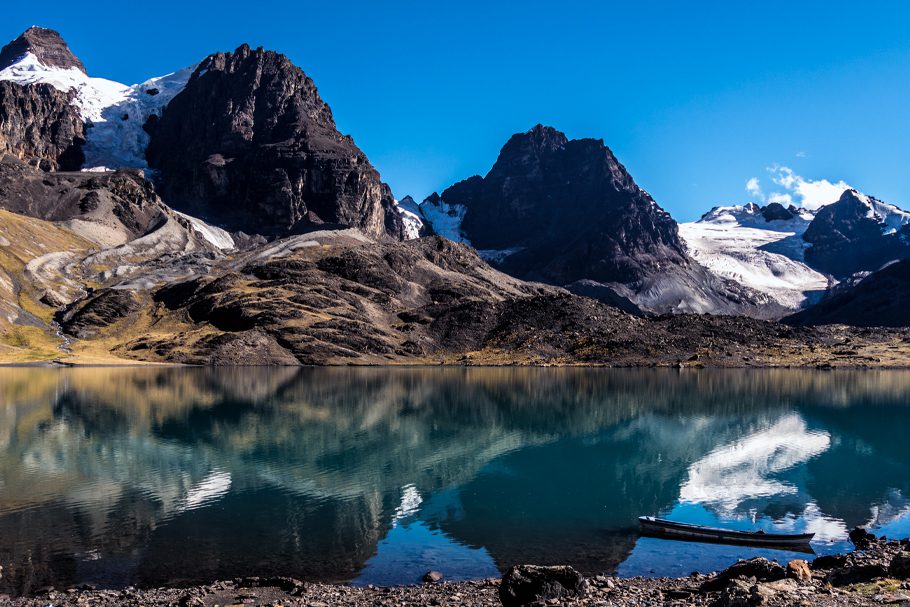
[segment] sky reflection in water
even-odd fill
[[[0,592],[20,593],[87,582],[110,586],[201,582],[247,574],[275,574],[360,584],[414,583],[428,569],[442,570],[449,579],[488,577],[516,562],[569,563],[587,573],[680,575],[719,568],[735,559],[760,553],[786,560],[791,553],[638,538],[636,517],[647,514],[734,528],[817,533],[816,552],[843,550],[847,529],[866,524],[893,538],[910,535],[910,458],[902,438],[910,420],[910,372],[707,371],[693,372],[584,369],[0,369]]]

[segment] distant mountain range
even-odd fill
[[[787,364],[820,364],[833,339],[829,329],[798,329],[754,319],[778,319],[804,309],[789,322],[814,325],[829,317],[854,324],[905,325],[898,313],[885,320],[837,310],[853,292],[880,293],[891,264],[910,257],[910,214],[852,190],[816,212],[776,204],[717,207],[696,222],[679,225],[631,176],[601,139],[572,139],[543,124],[509,138],[489,173],[463,180],[419,203],[407,196],[398,201],[351,137],[340,132],[310,77],[281,54],[244,45],[231,52],[217,52],[184,69],[130,86],[91,76],[56,31],[33,27],[0,50],[0,352],[0,360],[148,360],[221,363],[460,362],[592,362],[614,364],[785,364],[781,352],[789,352]],[[903,339],[885,331],[875,339]]]

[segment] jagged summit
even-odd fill
[[[313,81],[283,54],[243,44],[234,51],[213,53],[201,62],[183,89],[146,128],[151,135],[146,154],[149,166],[160,171],[160,189],[165,200],[174,207],[234,230],[277,236],[309,230],[317,226],[352,226],[372,236],[403,237],[404,227],[390,190],[351,138],[338,132],[329,106],[321,98]]]
[[[14,40],[9,43],[0,50],[0,71],[16,63],[28,53],[32,53],[44,66],[66,69],[75,68],[86,74],[85,66],[72,52],[59,33],[54,30],[36,26],[32,26]]]

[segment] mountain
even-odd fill
[[[903,329],[869,334],[826,328],[798,328],[749,318],[685,314],[689,312],[776,314],[782,307],[769,296],[713,274],[689,257],[675,222],[634,181],[600,140],[571,141],[555,130],[540,126],[510,139],[488,176],[471,178],[418,205],[408,197],[396,201],[361,151],[336,129],[331,111],[307,76],[282,55],[244,45],[233,52],[213,54],[196,66],[131,87],[88,75],[58,37],[44,31],[5,46],[0,88],[0,361],[112,362],[137,361],[213,364],[581,364],[689,366],[816,365],[827,361],[846,334],[857,344],[854,360],[907,338]],[[654,318],[638,307],[681,314]],[[766,211],[772,221],[786,221],[780,208]],[[479,251],[441,236],[474,243]],[[601,300],[574,295],[560,285]]]
[[[807,264],[805,260],[805,251],[810,245],[803,240],[803,236],[814,216],[812,212],[794,207],[786,208],[775,202],[762,207],[752,204],[716,207],[694,222],[679,224],[680,233],[692,258],[713,273],[765,294],[786,310],[794,311],[819,299],[833,281]]]
[[[552,127],[538,125],[527,132],[514,135],[502,149],[494,166],[485,177],[475,176],[451,186],[440,195],[428,198],[420,207],[436,233],[472,244],[489,263],[516,277],[575,288],[610,302],[624,297],[644,309],[659,312],[742,313],[748,310],[772,316],[778,311],[767,297],[711,274],[689,258],[673,218],[639,187],[602,140],[588,139],[571,140]]]
[[[882,269],[867,276],[854,285],[842,289],[817,304],[789,317],[784,321],[800,326],[834,324],[842,324],[863,327],[903,327],[910,326],[910,260],[903,260],[891,264]]]
[[[806,251],[806,262],[815,269],[842,280],[858,272],[868,272],[877,270],[890,262],[910,256],[910,213],[854,190],[846,190],[836,202],[821,208],[803,234],[804,241],[812,245]]]
[[[146,128],[152,134],[146,155],[150,166],[160,171],[160,191],[171,206],[230,229],[274,236],[301,232],[323,224],[356,227],[372,237],[390,236],[399,240],[405,231],[390,190],[351,138],[338,132],[329,106],[321,99],[312,80],[284,55],[243,45],[231,53],[214,53],[199,64],[184,88]]]
[[[58,32],[54,30],[32,26],[17,38],[9,43],[0,50],[0,71],[18,63],[28,54],[32,55],[44,66],[66,70],[74,69],[86,73],[84,65],[71,51]]]

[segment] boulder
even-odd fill
[[[571,567],[565,566],[546,566],[521,565],[511,567],[502,578],[499,590],[499,597],[504,607],[518,607],[538,602],[583,596],[588,591],[588,583],[580,573]]]
[[[742,580],[731,580],[723,590],[720,596],[712,605],[714,607],[752,607],[758,604],[752,593],[752,584]]]
[[[798,559],[790,561],[787,565],[787,576],[802,582],[809,582],[812,578],[812,574],[809,565],[806,560]]]
[[[787,570],[779,564],[762,557],[757,557],[752,559],[739,561],[727,569],[704,582],[701,587],[701,591],[715,591],[725,588],[729,581],[740,578],[754,578],[759,581],[776,581],[786,578]]]
[[[888,568],[883,565],[877,564],[868,564],[864,565],[856,565],[844,567],[831,571],[827,577],[827,581],[833,586],[845,586],[853,584],[869,582],[873,580],[883,578],[888,576]]]
[[[876,541],[876,536],[866,531],[864,528],[856,527],[849,534],[849,539],[857,549],[866,549],[871,543]]]
[[[904,554],[899,554],[893,558],[889,566],[889,575],[894,578],[901,579],[910,579],[910,555]]]
[[[436,583],[440,582],[444,579],[444,575],[440,571],[431,570],[424,574],[421,580],[425,583]]]

